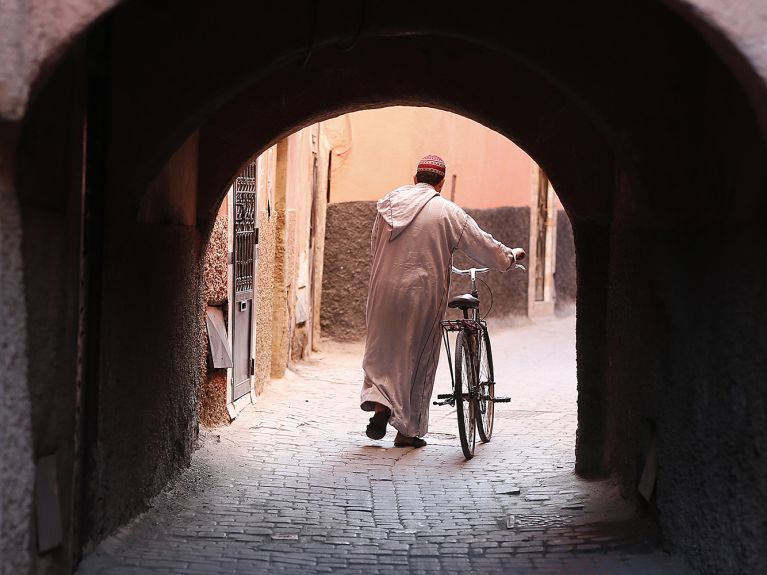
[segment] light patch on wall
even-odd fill
[[[207,306],[206,323],[208,336],[209,348],[212,358],[213,368],[233,368],[233,363],[232,356],[227,335],[223,312],[221,308],[212,306]]]
[[[308,302],[306,286],[302,286],[297,289],[296,308],[296,324],[304,324],[308,319]]]

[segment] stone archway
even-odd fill
[[[332,7],[252,6],[245,2],[220,8],[213,20],[203,4],[134,2],[121,5],[94,29],[87,44],[72,50],[32,99],[21,135],[18,163],[3,166],[4,197],[20,198],[22,218],[10,218],[4,269],[14,269],[23,252],[26,307],[46,293],[47,282],[64,287],[63,315],[42,314],[42,323],[28,323],[15,297],[2,298],[14,334],[27,342],[51,341],[51,356],[70,366],[75,352],[62,343],[73,330],[78,290],[76,279],[60,269],[46,275],[40,265],[41,242],[69,241],[64,260],[76,252],[69,211],[79,188],[74,155],[51,172],[71,179],[69,199],[39,191],[51,188],[33,173],[45,151],[38,138],[48,131],[50,148],[76,150],[78,127],[50,123],[73,110],[100,119],[105,157],[89,168],[101,172],[94,182],[105,249],[98,271],[98,357],[95,362],[90,479],[87,497],[99,502],[87,519],[89,536],[98,538],[131,517],[189,457],[194,430],[193,377],[183,366],[196,352],[192,330],[199,257],[211,211],[237,166],[295,127],[345,110],[395,103],[430,104],[461,112],[513,138],[545,166],[574,220],[579,272],[579,375],[582,394],[579,465],[583,471],[613,470],[630,491],[654,432],[658,436],[660,519],[673,545],[692,554],[701,539],[707,548],[738,524],[757,542],[763,534],[764,484],[759,454],[763,446],[764,368],[757,360],[764,348],[757,310],[766,271],[746,255],[764,236],[759,216],[764,208],[764,140],[755,120],[764,117],[764,87],[757,57],[746,67],[743,56],[754,52],[746,24],[723,45],[720,33],[714,42],[726,65],[688,25],[659,4],[563,6],[553,21],[546,6],[497,9],[491,16],[449,6],[439,15],[414,14],[407,4],[368,9],[355,18]],[[200,139],[186,166],[200,177],[172,185],[155,180],[170,156],[190,137]],[[723,565],[754,565],[760,550],[741,542],[741,548],[717,560]],[[709,265],[715,243],[728,253],[729,271],[725,281]],[[259,37],[231,34],[245,20],[273,23]],[[35,405],[32,417],[38,458],[45,412]],[[721,532],[705,528],[704,508],[717,509]],[[16,150],[18,125],[3,129],[5,147]],[[30,376],[33,395],[45,396],[45,382]],[[699,478],[712,473],[720,479],[713,488]],[[53,448],[70,440],[53,434],[48,438]],[[49,408],[66,419],[67,405]],[[31,350],[19,352],[35,370]],[[107,99],[108,109],[96,109],[99,95]],[[10,377],[26,380],[22,365]],[[72,458],[61,456],[66,475]],[[714,363],[722,341],[726,354]],[[23,235],[26,248],[12,247]],[[155,331],[140,338],[149,322]]]

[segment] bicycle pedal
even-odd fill
[[[450,405],[454,405],[454,402],[451,400],[446,400],[448,399],[441,401],[433,401],[433,405],[438,406]]]
[[[499,403],[497,402],[504,403],[508,403],[512,400],[511,399],[510,397],[495,397],[492,401],[495,403]]]
[[[448,394],[439,394],[437,395],[438,399],[451,399],[453,396],[452,392]]]

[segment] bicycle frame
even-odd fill
[[[453,267],[452,272],[461,275],[471,275],[471,290],[470,297],[460,296],[451,301],[450,306],[460,308],[463,314],[462,319],[445,319],[440,322],[452,384],[452,392],[448,394],[438,394],[434,405],[449,405],[456,408],[458,419],[458,427],[462,450],[467,460],[473,458],[477,430],[483,443],[489,442],[492,435],[494,412],[494,404],[498,402],[509,403],[511,398],[506,397],[502,398],[495,396],[495,384],[490,341],[486,323],[481,316],[476,274],[490,271],[486,268],[460,270]],[[460,363],[453,364],[453,353],[451,349],[449,332],[457,332],[455,361]],[[515,268],[524,268],[515,262]]]
[[[453,391],[455,392],[455,379],[452,360],[452,353],[448,333],[453,332],[465,331],[472,334],[477,334],[477,337],[470,338],[470,345],[474,345],[481,340],[482,332],[487,331],[486,322],[481,319],[479,304],[477,307],[471,310],[471,317],[469,317],[469,309],[463,309],[463,319],[453,320],[445,320],[441,321],[443,340],[445,346],[450,373]],[[468,270],[461,270],[454,267],[451,270],[458,275],[470,275],[471,283],[471,295],[478,299],[477,281],[476,274],[488,272],[490,268],[472,268]],[[477,366],[472,366],[472,372],[476,371]],[[473,375],[476,380],[477,375],[475,372]]]

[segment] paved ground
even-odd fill
[[[574,317],[513,326],[498,326],[493,335],[499,393],[514,396],[514,404],[498,404],[493,442],[478,446],[474,460],[464,461],[456,435],[455,411],[448,407],[433,407],[428,447],[418,450],[392,447],[393,431],[381,442],[370,441],[363,432],[368,416],[358,409],[361,346],[328,345],[325,355],[298,365],[293,376],[277,382],[230,426],[207,433],[190,469],[153,501],[153,508],[103,543],[83,563],[78,573],[316,573],[341,571],[351,573],[580,573],[683,574],[686,568],[659,548],[652,525],[619,498],[610,482],[584,482],[573,475],[576,416]],[[447,368],[443,358],[435,393],[449,391]]]

